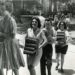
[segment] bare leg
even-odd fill
[[[61,54],[61,68],[60,72],[63,73],[64,73],[63,67],[64,63],[64,54]]]
[[[61,69],[63,69],[64,61],[64,56],[66,55],[62,54],[61,55]]]
[[[59,59],[60,53],[57,53],[56,56],[56,61],[57,63],[56,70],[58,70],[59,63]]]
[[[35,66],[29,65],[28,67],[30,74],[31,75],[36,75],[36,73],[34,67]]]

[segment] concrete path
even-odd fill
[[[51,69],[52,75],[75,75],[75,45],[69,44],[68,50],[66,56],[65,57],[65,61],[64,65],[65,73],[62,74],[55,70],[56,65],[55,56],[55,50],[53,50],[53,58],[52,71]],[[27,67],[26,55],[23,55],[25,61],[25,65],[24,69],[23,67],[19,69],[19,74],[22,75],[30,75]],[[16,38],[17,37],[18,40],[19,38],[19,42],[23,45],[24,45],[24,41],[25,35],[21,35],[17,34]],[[40,75],[40,63],[35,67],[36,69],[36,75]],[[12,75],[12,71],[10,69],[8,72],[8,75]],[[23,49],[21,49],[22,54],[23,53]],[[4,70],[4,74],[6,71],[7,70]],[[54,44],[53,47],[54,49]],[[6,74],[5,73],[5,75],[6,75]],[[47,75],[48,75],[48,74],[47,73]]]

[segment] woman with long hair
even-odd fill
[[[38,40],[38,47],[35,54],[29,55],[31,54],[27,54],[27,61],[28,67],[30,74],[31,75],[36,75],[35,68],[35,67],[38,63],[38,61],[39,63],[42,55],[42,47],[46,42],[47,41],[45,36],[43,32],[40,27],[41,27],[41,24],[39,18],[35,17],[33,17],[31,23],[31,27],[29,29],[28,27],[27,34],[26,38],[30,37],[28,38],[33,38]]]

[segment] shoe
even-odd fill
[[[59,64],[56,66],[56,70],[58,70]]]
[[[61,69],[57,71],[60,73],[64,73],[64,70],[61,68]]]
[[[64,73],[64,71],[61,67],[61,73]]]

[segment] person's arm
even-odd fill
[[[67,36],[67,41],[66,39],[67,43],[71,43],[71,44],[75,45],[75,42],[70,35],[69,32],[66,32]]]
[[[6,38],[10,36],[10,37],[14,38],[17,31],[17,24],[14,18],[12,16],[7,18],[9,19],[7,20],[9,25],[10,33],[9,35],[9,33],[5,33],[5,36]]]
[[[43,41],[39,46],[39,48],[43,47],[47,42],[47,40],[43,31],[41,34]]]
[[[53,37],[52,36],[53,42],[53,44],[56,40],[56,31],[53,27],[52,29]]]
[[[70,36],[68,31],[65,31],[66,37],[66,43],[70,43],[71,39],[71,36]]]

